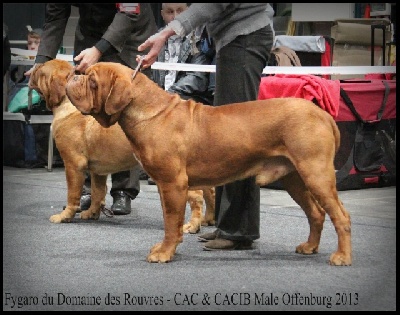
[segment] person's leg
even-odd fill
[[[131,213],[131,200],[135,199],[140,191],[140,181],[141,169],[140,165],[136,165],[132,170],[115,173],[111,175],[112,185],[110,193],[113,198],[113,204],[111,209],[115,215],[123,215]]]
[[[124,171],[112,174],[111,177],[112,181],[112,185],[110,193],[113,198],[113,203],[111,210],[117,215],[123,215],[131,213],[131,200],[135,199],[138,194],[140,190],[140,184],[141,168],[142,167],[138,166],[129,171]],[[83,186],[82,193],[80,201],[80,211],[89,209],[91,202],[91,177],[89,172],[87,172],[85,177],[85,181]]]
[[[224,47],[217,53],[216,90],[214,101],[215,106],[238,102],[257,100],[262,71],[267,63],[272,45],[272,31],[269,27],[248,35],[238,37],[231,43]],[[216,238],[206,243],[204,249],[212,250],[227,249],[239,249],[250,248],[252,241],[260,237],[259,227],[260,223],[260,190],[253,177],[247,179],[235,182],[216,188],[216,225],[217,229]]]

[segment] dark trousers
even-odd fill
[[[216,91],[213,105],[218,106],[231,103],[255,100],[257,99],[262,72],[268,61],[273,43],[273,35],[271,27],[267,27],[247,35],[240,36],[217,52],[216,59]],[[216,187],[216,226],[222,238],[233,240],[254,240],[260,238],[260,188],[255,182],[255,177],[245,179],[221,186]]]
[[[122,191],[126,193],[131,199],[135,199],[140,191],[140,180],[139,182],[141,171],[141,166],[139,165],[130,170],[111,174],[112,188],[111,186],[110,193],[113,197],[113,193],[117,191]],[[91,194],[91,177],[88,171],[85,180],[83,190],[83,194]]]
[[[111,174],[112,188],[111,186],[110,193],[113,197],[113,193],[117,191],[122,191],[126,193],[131,199],[135,199],[140,191],[140,177],[142,169],[140,165],[139,165],[130,170]],[[114,54],[112,55],[104,56],[98,61],[117,62],[129,67],[118,55]],[[89,171],[86,176],[83,189],[82,194],[91,194],[91,179]],[[149,68],[141,71],[149,77],[151,77],[151,69]]]

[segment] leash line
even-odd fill
[[[143,61],[145,57],[146,56],[140,56],[138,64],[134,71],[133,75],[132,76],[132,82],[135,77],[138,71],[140,71],[140,68]]]

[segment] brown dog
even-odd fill
[[[73,66],[66,61],[58,60],[51,60],[35,68],[30,78],[29,87],[36,90],[45,100],[47,108],[52,111],[54,116],[52,128],[56,145],[64,162],[68,191],[68,198],[67,207],[61,213],[50,216],[50,221],[54,223],[69,222],[74,216],[79,206],[85,171],[90,170],[92,183],[92,199],[90,208],[80,214],[82,219],[98,219],[100,215],[100,210],[105,204],[107,174],[130,169],[138,164],[133,154],[130,144],[120,126],[116,124],[109,128],[104,128],[91,116],[85,116],[73,106],[66,95],[65,89],[68,76],[73,73]],[[190,222],[185,225],[185,232],[196,233],[200,230],[200,225],[214,224],[214,188],[204,190],[204,197],[202,190],[188,191],[188,201],[192,210]],[[206,212],[205,217],[202,216],[203,202],[204,198],[206,202]]]
[[[289,194],[302,208],[307,216],[310,227],[309,239],[295,248],[297,253],[312,254],[318,251],[326,211],[330,217],[338,235],[338,248],[330,257],[330,265],[351,265],[352,260],[350,216],[338,198],[334,165],[334,158],[339,146],[340,134],[335,122],[329,114],[311,102],[303,99],[285,98],[255,101],[212,107],[189,100],[183,100],[177,95],[170,94],[159,87],[144,75],[119,64],[103,62],[89,67],[83,75],[72,76],[67,82],[67,94],[74,105],[85,114],[91,114],[106,128],[118,122],[130,141],[135,155],[141,162],[144,168],[158,185],[164,217],[165,233],[163,241],[153,246],[147,258],[148,262],[167,262],[172,259],[183,237],[182,230],[187,190],[220,185],[255,175],[257,184],[265,185],[280,178]]]

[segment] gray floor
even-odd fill
[[[51,173],[44,169],[23,169],[3,167],[3,310],[122,310],[139,311],[156,310],[160,311],[175,310],[277,310],[281,311],[298,310],[396,310],[396,187],[346,191],[339,193],[352,218],[353,265],[349,267],[328,266],[329,255],[337,248],[337,237],[329,217],[326,221],[318,255],[304,256],[294,253],[295,246],[307,239],[308,225],[305,215],[284,191],[262,188],[261,235],[254,250],[244,251],[212,252],[203,251],[195,235],[185,235],[184,242],[179,245],[173,261],[166,264],[150,264],[145,259],[150,247],[163,238],[163,221],[157,189],[143,180],[140,193],[132,204],[137,215],[120,216],[111,218],[102,215],[98,221],[82,221],[77,217],[71,224],[51,224],[48,217],[60,211],[66,202],[66,184],[63,168],[54,168]],[[204,227],[201,232],[213,231],[213,227]],[[107,206],[111,206],[112,198],[107,194]]]

